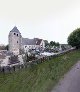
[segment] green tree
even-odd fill
[[[75,29],[69,36],[68,39],[68,44],[72,46],[72,47],[76,47],[77,49],[80,48],[80,28]]]
[[[57,43],[56,41],[55,46],[59,46],[60,45],[58,41]]]
[[[9,45],[6,45],[5,48],[5,50],[9,50]]]
[[[47,40],[44,40],[45,44],[45,48],[47,46],[49,46],[49,44]]]
[[[50,46],[55,46],[56,42],[55,44],[55,41],[51,41],[50,44]]]

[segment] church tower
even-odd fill
[[[12,54],[18,55],[20,51],[22,42],[22,38],[21,34],[17,28],[16,25],[10,32],[8,37],[9,41],[9,51],[12,52],[14,53]]]

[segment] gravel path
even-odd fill
[[[65,75],[63,79],[61,79],[59,83],[57,83],[59,84],[55,86],[51,92],[80,92],[80,61],[75,65],[74,65],[70,71]]]

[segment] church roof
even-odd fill
[[[26,38],[22,38],[22,45],[40,45],[40,44],[42,40],[42,39],[37,38],[31,39]]]
[[[13,32],[20,33],[16,26],[9,32]]]
[[[22,38],[22,44],[25,45],[35,45],[36,44],[34,40],[34,39]]]

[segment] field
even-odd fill
[[[11,73],[6,74],[2,73],[0,73],[0,92],[50,92],[50,91],[53,87],[65,73],[69,71],[74,64],[79,60],[80,60],[80,50],[77,50],[70,52],[66,54],[59,56],[49,61],[44,62],[40,64],[32,66],[32,67],[27,68]]]

